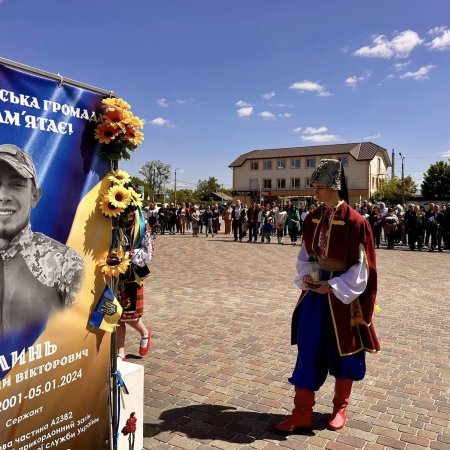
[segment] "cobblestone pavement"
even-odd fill
[[[226,235],[194,238],[187,235],[158,236],[151,277],[146,280],[146,323],[153,329],[152,350],[143,360],[131,354],[138,345],[137,334],[130,329],[127,342],[128,360],[145,366],[144,449],[236,449],[240,448],[273,449],[384,449],[450,449],[450,322],[450,253],[411,252],[401,247],[393,251],[383,248],[378,250],[379,292],[378,301],[383,311],[374,318],[382,348],[380,355],[367,355],[367,377],[353,387],[347,427],[337,432],[326,430],[327,418],[331,409],[333,380],[330,376],[316,396],[312,432],[285,437],[273,434],[273,425],[291,411],[293,389],[287,381],[295,361],[296,349],[290,346],[290,317],[299,292],[293,283],[298,246],[239,242]]]

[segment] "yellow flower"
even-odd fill
[[[122,109],[115,107],[108,107],[103,115],[103,117],[106,122],[110,122],[110,126],[116,127],[119,123],[123,121],[126,116],[125,113],[128,111],[123,111]]]
[[[114,140],[117,135],[120,131],[106,122],[104,122],[99,124],[96,128],[95,133],[95,138],[99,140],[100,143],[109,144],[111,140]]]
[[[130,104],[127,103],[127,102],[120,98],[108,98],[102,100],[103,105],[107,107],[117,107],[121,109],[130,109]]]
[[[131,200],[130,204],[133,206],[138,207],[142,207],[143,202],[142,195],[143,194],[139,193],[132,189],[130,189],[131,193]]]
[[[107,217],[118,217],[124,210],[124,208],[115,207],[115,206],[110,203],[110,201],[109,197],[105,196],[104,196],[100,202],[99,207],[103,215]]]
[[[123,139],[127,140],[132,143],[132,144],[137,146],[138,145],[143,141],[144,137],[143,133],[133,127],[129,126],[126,126],[126,131],[123,137]]]
[[[106,276],[113,277],[117,277],[122,274],[126,272],[130,263],[130,259],[126,256],[123,259],[114,254],[106,254],[98,261],[97,266],[101,268],[102,273]]]
[[[122,185],[118,185],[114,186],[109,189],[105,196],[114,207],[126,209],[128,207],[131,200],[131,194],[129,190]]]
[[[116,171],[110,172],[109,176],[106,178],[110,181],[116,184],[125,184],[130,182],[130,175],[126,172],[122,170],[118,170]]]
[[[131,117],[128,117],[127,120],[127,124],[135,128],[140,128],[142,129],[144,125],[142,120],[137,116],[131,115]]]

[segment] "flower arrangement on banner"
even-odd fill
[[[107,179],[110,183],[108,188],[100,194],[101,199],[99,205],[100,210],[104,216],[113,219],[113,235],[111,247],[107,253],[100,260],[98,264],[102,271],[103,275],[116,278],[127,271],[130,261],[128,255],[124,254],[122,245],[123,237],[118,223],[121,215],[133,214],[136,209],[142,207],[143,196],[138,187],[132,184],[130,176],[127,172],[120,170],[109,172]]]
[[[117,161],[121,159],[130,159],[130,155],[129,151],[133,151],[143,141],[144,137],[143,133],[138,130],[143,128],[143,121],[138,117],[133,115],[127,102],[119,98],[108,98],[102,100],[100,120],[95,130],[95,138],[102,144],[100,149],[98,155],[113,161]]]

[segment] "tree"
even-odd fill
[[[374,194],[374,198],[377,200],[385,200],[392,204],[401,204],[402,200],[402,192],[404,195],[405,201],[411,198],[415,193],[417,189],[416,183],[414,181],[410,176],[406,176],[403,181],[403,192],[402,191],[402,181],[399,177],[394,177],[388,180],[380,180],[380,186],[378,190]]]
[[[437,199],[450,199],[450,158],[448,163],[443,161],[439,161],[431,165],[428,170],[424,175],[423,181],[421,185],[422,195],[430,200]]]
[[[204,199],[209,197],[211,193],[218,191],[220,188],[218,181],[215,177],[209,177],[209,179],[207,180],[199,180],[195,191],[195,196],[200,200]]]
[[[157,160],[158,161],[149,161],[139,170],[139,174],[143,176],[146,183],[149,186],[152,198],[152,201],[156,201],[160,199],[164,189],[170,178],[172,170],[170,165]]]

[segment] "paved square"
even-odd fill
[[[273,433],[273,425],[291,411],[293,389],[287,381],[295,361],[296,349],[290,345],[290,318],[299,293],[293,282],[298,246],[237,242],[222,234],[212,238],[186,236],[158,236],[151,277],[146,280],[146,304],[145,323],[153,329],[152,350],[143,360],[128,353],[128,360],[145,366],[145,414],[144,449],[233,449],[242,448],[273,449],[279,448],[300,449],[417,449],[421,448],[450,449],[450,275],[450,253],[411,252],[402,247],[395,250],[377,249],[379,284],[378,302],[383,311],[374,318],[382,349],[379,355],[367,355],[367,374],[365,380],[355,383],[348,412],[348,426],[337,432],[327,431],[326,424],[332,405],[333,378],[329,378],[316,397],[313,431],[310,435],[279,436]],[[137,354],[138,340],[136,333],[129,329],[127,347]]]

